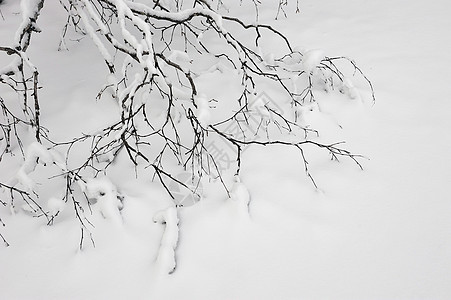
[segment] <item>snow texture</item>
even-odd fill
[[[304,127],[309,127],[311,126],[310,121],[310,116],[313,114],[318,114],[319,112],[319,107],[316,101],[312,103],[310,103],[303,105],[298,105],[295,109],[295,113],[296,113],[299,124]]]
[[[308,73],[312,73],[325,57],[324,51],[319,49],[313,49],[306,52],[305,51],[302,62],[304,70]]]
[[[47,201],[47,207],[51,215],[55,215],[63,211],[66,205],[66,202],[60,198],[52,197]]]
[[[299,65],[302,61],[302,56],[300,52],[293,52],[293,53],[287,56],[283,59],[283,63],[288,66],[295,66]]]
[[[0,204],[0,233],[9,243],[9,247],[0,246],[0,287],[2,299],[151,299],[167,300],[172,299],[220,300],[239,299],[450,299],[451,257],[449,184],[451,176],[451,137],[445,129],[451,127],[449,88],[451,57],[451,5],[446,1],[410,1],[407,9],[404,1],[370,1],[346,0],[326,1],[304,0],[300,2],[302,13],[275,20],[270,1],[261,1],[259,23],[270,23],[288,36],[293,45],[302,45],[309,49],[322,48],[335,57],[345,55],[355,60],[375,86],[377,102],[370,108],[352,99],[353,87],[363,100],[368,99],[368,92],[357,78],[351,76],[329,93],[318,91],[316,100],[320,107],[304,105],[299,122],[321,131],[320,136],[311,135],[312,139],[324,141],[334,128],[338,128],[329,142],[346,141],[346,148],[370,158],[362,161],[364,171],[345,161],[324,161],[328,154],[305,147],[311,172],[324,194],[316,191],[306,177],[298,151],[281,147],[246,147],[240,173],[244,181],[232,187],[230,200],[222,188],[204,186],[207,196],[195,205],[168,214],[164,209],[156,220],[166,219],[167,238],[163,238],[163,225],[154,225],[152,215],[169,206],[171,200],[164,190],[141,173],[138,182],[133,169],[116,162],[108,175],[121,191],[130,184],[124,208],[120,212],[124,222],[122,231],[110,223],[92,219],[86,206],[87,219],[95,222],[94,237],[96,248],[77,253],[80,230],[70,201],[64,206],[51,186],[38,186],[45,194],[38,202],[53,212],[65,208],[54,226],[45,226],[46,220],[18,213],[13,216]],[[76,92],[74,82],[83,82],[79,86],[85,99],[94,99],[103,81],[105,62],[99,58],[97,46],[69,31],[67,39],[70,52],[57,52],[61,29],[68,17],[58,1],[46,1],[37,23],[46,30],[33,36],[29,55],[39,69],[42,124],[62,140],[71,141],[67,133],[88,123],[93,124],[84,133],[103,128],[104,101],[81,101],[66,95]],[[0,174],[7,181],[11,175],[18,189],[22,184],[15,177],[21,167],[23,185],[34,186],[33,175],[41,170],[40,164],[53,161],[63,171],[66,161],[44,146],[30,145],[24,139],[25,161],[17,154],[11,164],[3,157]],[[5,0],[0,7],[0,45],[15,45],[14,32],[33,11],[37,1],[22,1],[26,11],[19,17],[20,1]],[[178,13],[173,6],[166,12],[151,10],[150,1],[123,1],[134,10],[144,6],[146,12],[160,17],[199,21],[210,12],[199,7]],[[207,92],[208,99],[232,99],[242,91],[240,85],[234,91],[212,75],[227,76],[230,64],[224,60],[213,67],[208,87],[218,94]],[[308,58],[296,52],[280,61],[290,70],[303,70],[307,61],[314,73],[323,54]],[[247,193],[238,192],[242,183],[252,194],[251,210],[252,222],[242,222],[238,212],[246,212]],[[131,49],[142,44],[142,35],[132,46],[118,30],[116,43]],[[170,273],[175,263],[175,244],[177,248],[178,268],[171,276],[154,276],[152,261],[158,258],[157,275]],[[12,56],[0,55],[0,65],[17,71],[17,64],[9,64]],[[264,47],[266,31],[262,31],[261,47],[279,55],[282,46]],[[249,1],[244,1],[239,16],[249,17]],[[112,212],[118,214],[118,200],[110,196]],[[115,187],[102,182],[106,194],[114,195]],[[5,101],[12,91],[0,87],[0,95]],[[167,93],[166,79],[157,77],[159,86]],[[117,68],[117,78],[122,78],[127,62]],[[85,9],[92,27],[101,31],[89,12]],[[137,29],[127,18],[125,28],[135,33]],[[262,87],[272,92],[274,84],[265,82]],[[305,83],[298,79],[298,92],[302,92]],[[206,34],[200,39],[207,45],[211,36]],[[223,27],[231,23],[215,17]],[[113,77],[110,83],[123,87]],[[179,217],[183,222],[183,228],[176,225]],[[134,74],[129,69],[128,75],[132,82]],[[74,112],[84,117],[74,119]],[[94,214],[100,209],[93,204]],[[221,113],[219,104],[214,112]]]
[[[50,151],[38,142],[33,142],[35,143],[30,144],[26,151],[25,155],[25,159],[22,165],[17,172],[15,177],[10,184],[10,185],[14,186],[19,183],[27,192],[32,192],[36,184],[33,179],[29,176],[36,168],[39,163],[44,165],[52,163],[56,160],[54,158],[51,154]]]
[[[266,120],[272,120],[272,116],[270,111],[268,107],[269,101],[269,100],[265,102],[266,97],[258,97],[254,94],[250,101],[250,108],[256,111],[260,116],[261,117]]]
[[[155,223],[164,224],[165,226],[164,232],[162,236],[160,246],[157,257],[156,262],[157,269],[163,274],[169,274],[173,273],[176,267],[176,254],[175,252],[177,247],[179,234],[179,227],[178,229],[179,220],[177,215],[177,211],[175,207],[170,207],[166,209],[161,211],[160,211],[155,214],[153,219]]]
[[[209,102],[206,96],[205,95],[201,95],[197,97],[196,96],[195,101],[197,106],[196,115],[197,119],[202,127],[206,128],[210,125],[211,119],[211,110]]]
[[[168,59],[172,61],[175,61],[192,63],[193,61],[189,55],[189,54],[184,51],[176,50],[172,50],[167,58]]]
[[[249,218],[249,206],[251,198],[249,191],[245,184],[241,182],[240,176],[236,175],[234,177],[234,182],[230,194],[230,201],[234,207],[238,216],[245,219]]]
[[[126,2],[122,0],[115,0],[111,2],[115,4],[118,13],[119,21],[120,26],[122,35],[127,43],[128,43],[136,50],[136,54],[138,59],[142,66],[146,68],[152,75],[157,73],[155,66],[152,36],[152,32],[150,25],[133,13],[131,9],[131,2]],[[143,38],[139,40],[128,30],[128,26],[126,24],[126,19],[129,19],[143,34]]]
[[[36,17],[39,13],[39,4],[42,3],[42,0],[21,0],[20,4],[21,4],[22,23],[20,25],[17,31],[16,32],[15,40],[18,46],[19,44],[22,49],[24,45],[20,45],[21,36],[26,27],[30,24],[30,20],[36,20]],[[36,25],[33,21],[31,25],[36,26]]]
[[[115,224],[119,225],[123,223],[122,218],[120,211],[123,207],[123,205],[119,197],[117,190],[115,186],[106,176],[102,178],[95,178],[89,179],[84,187],[84,190],[88,198],[96,201],[94,208],[99,211],[104,218],[111,221]]]
[[[359,92],[357,88],[354,85],[351,79],[347,77],[346,76],[343,80],[343,85],[341,91],[352,99],[361,101],[361,97]]]
[[[93,41],[96,46],[106,62],[111,66],[113,61],[112,57],[103,43],[100,38],[96,35],[96,31],[90,23],[88,17],[81,8],[77,11],[80,15],[85,29],[87,33]],[[88,1],[83,1],[89,12],[91,17],[93,17],[96,22],[96,26],[100,26],[102,32],[108,32],[104,24],[99,20],[97,16],[93,10],[92,6]]]

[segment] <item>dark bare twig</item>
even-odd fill
[[[0,237],[2,238],[3,242],[6,247],[9,247],[10,245],[2,234],[0,232]]]

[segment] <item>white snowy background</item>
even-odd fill
[[[0,245],[0,299],[391,299],[451,299],[451,197],[449,191],[451,180],[451,4],[444,0],[420,1],[389,0],[371,1],[343,0],[325,1],[301,0],[301,13],[288,12],[289,17],[274,20],[274,9],[261,10],[260,18],[285,33],[294,44],[304,49],[322,49],[327,56],[345,55],[354,59],[374,84],[377,100],[374,106],[364,101],[353,101],[333,93],[322,97],[322,113],[312,113],[311,122],[331,136],[346,141],[348,148],[369,158],[363,162],[364,172],[347,160],[339,163],[313,157],[309,167],[320,189],[316,190],[305,175],[303,165],[295,151],[281,147],[250,148],[245,151],[240,184],[236,183],[234,197],[249,202],[249,208],[215,191],[206,191],[205,199],[192,206],[176,210],[165,191],[149,178],[134,179],[133,171],[122,170],[110,175],[111,181],[93,182],[89,189],[100,206],[102,197],[115,197],[118,187],[125,196],[121,223],[102,218],[108,207],[93,216],[95,249],[87,236],[83,251],[79,251],[80,229],[69,207],[64,210],[61,219],[50,226],[23,213],[11,214],[2,208],[2,218],[7,226],[1,229],[10,244],[9,248]],[[68,51],[57,52],[61,28],[65,21],[65,14],[57,1],[47,0],[38,22],[43,31],[33,36],[29,56],[40,71],[41,84],[42,122],[58,137],[72,137],[101,123],[114,108],[105,100],[93,101],[106,76],[101,56],[88,39],[70,43]],[[0,7],[0,45],[9,45],[21,20],[19,0],[6,0]],[[8,180],[18,165],[2,162],[0,180]],[[50,188],[43,190],[51,208],[58,210],[62,204],[52,197]],[[225,94],[231,91],[221,82],[210,82],[212,89]],[[175,248],[176,265],[167,254]],[[9,58],[2,54],[0,64],[6,64]],[[368,91],[362,86],[361,97],[368,97]],[[176,270],[168,275],[171,264]]]

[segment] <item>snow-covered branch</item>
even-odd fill
[[[157,223],[165,225],[164,233],[163,233],[158,254],[156,261],[157,268],[164,274],[169,274],[173,273],[177,265],[175,252],[177,247],[179,234],[179,227],[178,229],[179,220],[177,215],[177,211],[175,207],[170,207],[166,209],[155,214],[153,219],[155,223]]]
[[[121,152],[125,153],[134,166],[144,165],[154,170],[154,174],[172,197],[167,181],[177,181],[175,177],[165,166],[171,157],[184,169],[201,178],[206,175],[218,178],[224,183],[218,161],[206,144],[207,139],[214,135],[224,140],[236,149],[236,175],[240,172],[242,148],[250,144],[263,145],[277,144],[298,147],[303,155],[301,146],[309,144],[328,150],[335,159],[341,156],[349,157],[361,167],[357,159],[361,157],[337,147],[315,141],[319,133],[302,122],[303,105],[316,102],[315,91],[319,89],[331,90],[335,87],[353,98],[357,98],[357,92],[350,79],[335,63],[341,61],[346,62],[365,79],[372,91],[372,85],[353,61],[343,58],[328,58],[322,50],[301,51],[292,46],[287,38],[282,33],[270,26],[256,22],[248,23],[232,15],[222,13],[208,1],[158,1],[153,4],[126,0],[67,0],[72,16],[78,15],[80,20],[76,25],[93,40],[102,55],[110,73],[108,81],[97,97],[103,97],[106,90],[110,90],[121,110],[116,122],[91,135],[85,135],[66,143],[54,143],[54,148],[89,142],[93,145],[85,163],[71,170],[78,175],[87,167],[103,172],[107,169]],[[241,83],[237,88],[242,91],[236,99],[230,99],[231,114],[227,118],[215,119],[214,108],[216,100],[203,93],[198,86],[198,77],[213,72],[227,72],[228,69],[236,71]],[[286,99],[278,104],[290,106],[285,110],[271,106],[255,97],[261,92],[260,80],[274,81],[285,94]],[[267,38],[276,39],[285,47],[282,54],[266,53],[261,43]],[[159,99],[166,104],[166,112],[154,119],[147,117],[152,110],[149,103]],[[206,70],[198,70],[205,57],[215,58],[217,63]],[[242,129],[243,124],[250,126],[250,116],[254,121],[255,130],[263,135],[252,134]],[[224,128],[238,127],[242,136],[233,138]],[[286,139],[283,134],[274,134],[271,127],[286,135],[299,135],[298,140]],[[243,33],[253,37],[245,40],[238,37]],[[278,9],[283,9],[287,3],[281,1]],[[316,187],[312,176],[306,167],[306,172]],[[302,156],[307,167],[307,159]],[[212,33],[208,39],[203,37]],[[112,56],[114,52],[122,54]]]
[[[44,0],[21,0],[22,20],[16,32],[13,46],[4,46],[0,45],[0,51],[14,56],[10,64],[0,69],[0,84],[4,84],[16,92],[20,97],[22,101],[22,108],[23,116],[18,116],[12,112],[12,110],[6,106],[4,98],[0,97],[0,103],[3,113],[0,119],[0,125],[2,130],[3,136],[1,140],[5,140],[6,144],[0,157],[6,152],[10,151],[12,138],[16,138],[18,144],[21,145],[21,141],[20,136],[17,132],[16,125],[19,124],[34,128],[36,141],[40,141],[44,132],[40,124],[40,108],[38,96],[38,79],[39,73],[37,68],[28,57],[27,52],[31,42],[32,33],[39,33],[41,30],[36,23],[44,4]],[[28,103],[31,96],[33,104]]]
[[[97,48],[106,67],[107,79],[103,87],[99,87],[97,98],[110,97],[118,108],[110,123],[75,137],[67,137],[67,141],[56,141],[40,124],[38,70],[28,57],[26,51],[31,44],[32,33],[40,31],[36,22],[45,0],[23,0],[22,5],[23,22],[19,26],[13,46],[0,45],[0,52],[13,56],[14,60],[0,71],[0,82],[18,94],[21,99],[22,114],[18,114],[0,95],[0,126],[2,130],[0,159],[11,150],[14,140],[26,159],[12,184],[0,184],[12,197],[19,195],[25,202],[36,201],[36,190],[30,176],[39,162],[47,161],[59,171],[55,176],[66,180],[65,190],[52,202],[50,224],[63,203],[72,202],[76,217],[82,225],[82,235],[88,222],[84,210],[90,201],[80,202],[76,195],[76,190],[97,201],[97,207],[105,217],[121,223],[120,203],[114,188],[106,183],[94,184],[93,178],[106,175],[119,159],[128,159],[137,174],[143,172],[150,178],[158,180],[172,198],[171,182],[197,195],[199,183],[206,178],[219,179],[228,195],[237,198],[236,193],[227,186],[220,160],[226,156],[235,175],[240,175],[244,149],[251,145],[261,146],[280,145],[298,149],[307,175],[317,187],[308,167],[308,158],[304,148],[310,146],[326,151],[333,159],[348,158],[361,167],[360,156],[342,148],[340,143],[324,143],[319,138],[320,133],[305,121],[305,112],[317,102],[319,93],[339,91],[354,101],[365,101],[359,90],[366,83],[374,102],[373,85],[353,60],[343,57],[328,57],[325,51],[318,49],[304,50],[294,46],[282,32],[269,25],[261,24],[257,18],[261,1],[248,0],[255,8],[255,22],[245,21],[232,13],[221,0],[213,1],[196,0],[186,1],[172,0],[156,1],[104,0],[59,0],[67,12],[67,22],[63,28],[60,49],[67,49],[68,28],[72,27],[75,41],[87,36]],[[24,152],[18,125],[33,128],[36,142],[46,144],[36,156]],[[219,100],[205,85],[206,77],[216,81],[227,96]],[[177,172],[189,172],[195,184],[191,185],[176,178]],[[280,0],[277,15],[284,14],[289,2]],[[45,153],[66,153],[63,159],[45,158]],[[274,54],[264,47],[269,43],[280,45]],[[212,144],[211,140],[226,143],[222,148]],[[173,212],[168,210],[164,218],[174,219]],[[267,97],[275,90],[279,99]],[[231,153],[222,153],[225,147],[233,149]],[[240,202],[247,208],[249,197]],[[79,158],[74,163],[70,158],[75,155]],[[45,209],[40,209],[42,215],[48,215]],[[224,108],[219,114],[215,107]],[[167,246],[175,250],[175,243]]]

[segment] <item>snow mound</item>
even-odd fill
[[[105,219],[110,220],[114,223],[118,224],[122,224],[122,217],[119,211],[124,207],[120,199],[119,195],[115,186],[108,178],[104,177],[102,178],[93,178],[88,180],[84,188],[85,193],[88,198],[89,199],[97,201],[94,206],[102,215]]]
[[[303,64],[304,70],[308,73],[312,73],[315,69],[321,62],[325,57],[325,54],[323,50],[317,49],[312,49],[304,53],[303,60]]]
[[[63,199],[58,198],[54,197],[52,197],[47,201],[47,205],[49,212],[53,215],[55,215],[64,210],[66,203]]]
[[[233,207],[233,209],[237,215],[241,218],[245,219],[249,218],[249,205],[251,197],[248,189],[244,183],[242,183],[240,178],[237,174],[234,178],[234,183],[231,190],[230,195],[230,202]]]
[[[175,207],[170,207],[166,209],[161,211],[160,211],[155,214],[153,219],[155,223],[164,224],[165,228],[161,241],[160,247],[156,261],[157,268],[161,273],[165,274],[169,274],[173,273],[176,267],[176,262],[175,251],[177,246],[179,229],[178,226],[179,220],[177,215],[177,211]]]

